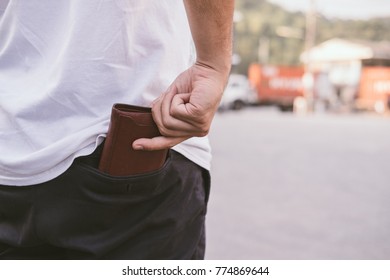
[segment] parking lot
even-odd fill
[[[335,115],[331,114],[317,114],[306,116],[295,116],[290,113],[281,113],[276,109],[255,107],[236,112],[231,111],[217,114],[210,135],[214,155],[212,169],[212,187],[207,222],[207,259],[390,259],[390,118],[366,114]]]

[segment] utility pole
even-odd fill
[[[306,55],[305,62],[305,70],[304,79],[305,93],[305,97],[309,111],[314,111],[314,73],[312,57],[312,49],[315,45],[316,31],[316,5],[315,0],[309,0],[310,4],[309,8],[306,14],[306,23],[305,46],[305,51]]]
[[[266,36],[261,36],[263,37],[260,37],[258,45],[258,60],[259,64],[263,65],[267,65],[269,64],[270,56],[270,38]]]

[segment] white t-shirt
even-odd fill
[[[147,106],[170,85],[177,75],[193,63],[194,56],[193,45],[182,0],[0,0],[0,185],[31,185],[47,181],[60,175],[71,165],[75,157],[90,154],[100,144],[107,132],[112,104],[123,103]],[[176,150],[204,168],[209,169],[211,157],[208,139],[204,137],[191,139],[176,146]]]

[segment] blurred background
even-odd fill
[[[212,168],[212,187],[207,224],[208,238],[206,259],[390,259],[390,21],[390,0],[236,0],[234,31],[235,38],[232,73],[210,134],[214,156]]]

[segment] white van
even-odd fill
[[[234,110],[238,110],[250,104],[256,103],[257,99],[257,96],[255,91],[250,84],[249,80],[245,75],[235,74],[231,74],[229,78],[228,82],[219,107],[222,110],[230,109]]]

